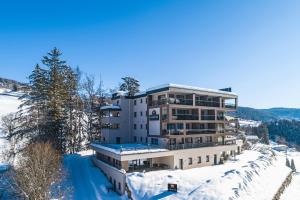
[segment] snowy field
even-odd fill
[[[291,183],[286,189],[281,197],[281,200],[289,200],[300,199],[300,171],[300,152],[290,152],[288,153],[288,157],[291,161],[292,157],[294,160],[297,172],[293,174],[292,182]]]
[[[88,199],[99,200],[112,200],[127,199],[120,196],[114,192],[107,192],[106,186],[112,186],[104,175],[99,169],[100,168],[95,167],[91,161],[91,157],[92,151],[90,150],[88,151],[84,151],[77,154],[66,155],[64,158],[64,166],[66,170],[67,175],[67,185],[70,185],[72,192],[70,192],[71,198],[69,199],[80,200]]]
[[[268,200],[272,198],[290,171],[285,165],[285,159],[281,156],[272,157],[271,151],[267,150],[262,151],[260,147],[254,150],[249,150],[238,156],[236,161],[230,161],[222,165],[184,170],[172,170],[156,171],[144,173],[133,173],[128,175],[127,180],[128,185],[132,192],[134,199],[192,199],[197,200],[201,199],[210,200],[232,200],[237,199],[250,200]],[[178,186],[178,193],[167,192],[167,183],[176,183]]]

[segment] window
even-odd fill
[[[143,99],[141,97],[140,102],[141,103],[143,103]]]
[[[134,142],[137,142],[137,138],[138,137],[134,136]]]
[[[143,124],[140,124],[140,129],[143,129]]]
[[[189,165],[192,165],[192,158],[189,158]]]
[[[134,128],[136,131],[137,126],[138,125],[134,124]]]
[[[158,145],[158,139],[156,138],[151,138],[151,144]]]
[[[137,102],[135,101],[137,100],[134,100],[134,104],[135,106]]]
[[[141,136],[140,138],[140,142],[143,142],[143,138]]]
[[[121,184],[122,183],[118,182],[118,189],[121,190]]]
[[[198,159],[198,163],[201,163],[201,156],[199,156]]]
[[[140,115],[141,116],[143,116],[143,112],[141,110]]]
[[[117,105],[119,105],[119,100],[117,100]]]
[[[206,162],[209,162],[209,155],[207,155],[206,158]]]
[[[134,112],[134,117],[137,117],[137,112]]]

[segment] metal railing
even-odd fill
[[[220,103],[219,101],[215,101],[201,100],[196,100],[195,103],[196,106],[200,106],[211,107],[220,107]]]

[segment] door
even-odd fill
[[[120,137],[116,137],[116,144],[120,144],[121,142],[121,138]]]
[[[214,165],[217,165],[217,156],[218,155],[214,154]]]
[[[179,168],[182,169],[183,169],[183,159],[179,159]]]

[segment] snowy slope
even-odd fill
[[[241,155],[237,156],[237,161],[230,161],[223,165],[190,169],[188,170],[172,170],[156,171],[144,173],[132,173],[127,176],[127,183],[133,194],[134,199],[192,199],[197,200],[201,199],[210,200],[231,200],[235,199],[252,200],[268,200],[272,198],[290,171],[290,169],[286,167],[284,158],[277,156],[273,158],[270,151],[260,152],[256,150],[246,151]],[[178,183],[178,193],[173,193],[167,191],[167,183]]]

